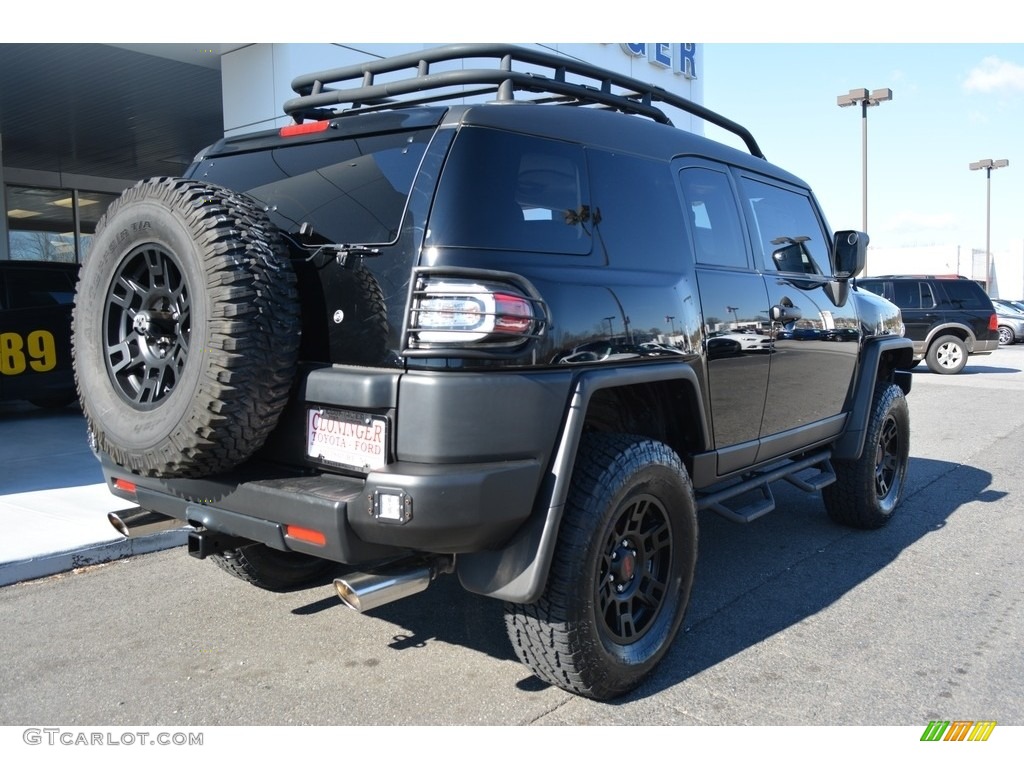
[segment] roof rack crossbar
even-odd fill
[[[671,125],[671,121],[657,104],[661,103],[681,110],[731,132],[742,140],[753,156],[764,157],[752,134],[744,127],[697,103],[659,87],[588,63],[541,50],[501,44],[460,44],[445,46],[299,76],[291,82],[297,96],[284,104],[284,111],[299,124],[306,119],[325,119],[345,112],[413,106],[448,99],[494,92],[498,102],[515,101],[515,92],[547,93],[570,98],[578,104],[593,104],[647,117],[658,122]],[[473,59],[498,60],[491,68],[471,68],[431,71],[432,64]],[[542,73],[515,70],[517,63],[542,67],[550,71]],[[399,78],[378,83],[377,75],[398,73]],[[592,80],[596,85],[568,80],[570,76]],[[472,91],[457,90],[465,86],[488,86]],[[449,91],[441,97],[424,93],[439,90]]]

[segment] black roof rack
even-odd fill
[[[630,114],[642,115],[669,126],[673,123],[656,104],[661,103],[677,108],[722,128],[741,138],[752,155],[765,158],[755,139],[746,128],[703,106],[664,89],[584,62],[541,50],[501,44],[459,44],[450,45],[299,76],[292,81],[292,87],[298,96],[284,103],[284,111],[298,123],[308,119],[328,119],[351,111],[368,111],[420,105],[456,98],[494,93],[498,102],[515,101],[515,92],[526,92],[543,95],[526,101],[533,103],[562,103],[578,105],[597,105]],[[431,72],[430,65],[466,59],[498,59],[490,68],[465,68]],[[401,78],[376,83],[377,75],[413,70]],[[546,68],[544,73],[514,70],[514,62]],[[592,82],[570,82],[569,75]],[[346,109],[332,109],[342,105],[352,105]]]

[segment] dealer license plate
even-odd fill
[[[321,462],[367,471],[381,468],[387,464],[387,423],[385,419],[347,411],[328,409],[309,409],[307,416],[307,433],[306,448],[307,456]]]

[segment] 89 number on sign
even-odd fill
[[[0,333],[0,372],[4,375],[17,375],[23,373],[29,368],[36,372],[45,372],[54,369],[57,363],[56,347],[53,334],[45,330],[31,331],[24,339],[19,333]]]

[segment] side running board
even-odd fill
[[[765,471],[752,473],[743,480],[720,490],[697,496],[698,510],[708,509],[734,522],[748,523],[774,510],[776,501],[770,487],[770,483],[783,479],[807,492],[816,492],[836,481],[836,476],[830,460],[830,451],[824,451]],[[738,507],[730,507],[725,502],[735,500],[742,496],[747,496]]]

